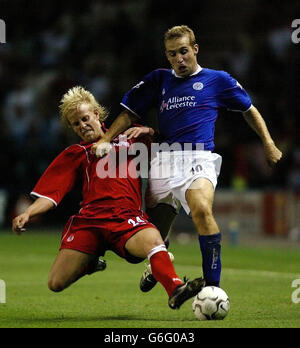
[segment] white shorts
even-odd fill
[[[152,208],[161,203],[172,205],[178,213],[181,205],[188,215],[190,212],[185,196],[187,190],[196,179],[201,178],[205,178],[209,180],[215,189],[217,184],[217,179],[220,172],[222,161],[222,157],[219,155],[210,151],[177,151],[167,152],[158,152],[156,156],[152,159],[149,177],[148,187],[146,195],[146,206]]]

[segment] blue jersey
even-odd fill
[[[239,83],[226,72],[199,67],[200,71],[186,78],[177,77],[172,69],[158,69],[150,73],[138,84],[126,93],[122,100],[121,105],[128,109],[140,117],[143,117],[151,108],[156,107],[158,114],[158,120],[160,136],[162,141],[170,144],[175,143],[192,143],[196,148],[196,144],[203,144],[205,150],[214,150],[214,138],[215,124],[218,114],[218,108],[225,108],[231,110],[244,112],[248,110],[252,104],[249,96]]]

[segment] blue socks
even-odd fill
[[[221,269],[221,233],[211,235],[198,235],[200,247],[202,255],[202,261],[203,275],[206,282],[206,286],[215,286],[220,287]]]

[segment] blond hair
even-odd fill
[[[175,26],[167,30],[164,36],[164,43],[166,43],[166,41],[178,38],[182,38],[181,37],[186,35],[189,37],[191,46],[192,46],[196,44],[196,41],[194,33],[192,29],[185,25],[181,25],[179,26]]]
[[[87,104],[91,106],[92,109],[98,111],[99,117],[100,122],[103,122],[107,118],[108,114],[107,109],[98,103],[92,93],[86,90],[80,86],[75,86],[67,91],[63,96],[60,102],[59,108],[60,110],[61,120],[64,125],[69,126],[69,122],[67,117],[69,114],[77,111],[79,106],[83,104]]]

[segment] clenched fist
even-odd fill
[[[112,147],[111,143],[106,142],[101,140],[98,141],[98,142],[92,145],[91,149],[91,153],[97,156],[98,157],[102,157],[108,154]]]

